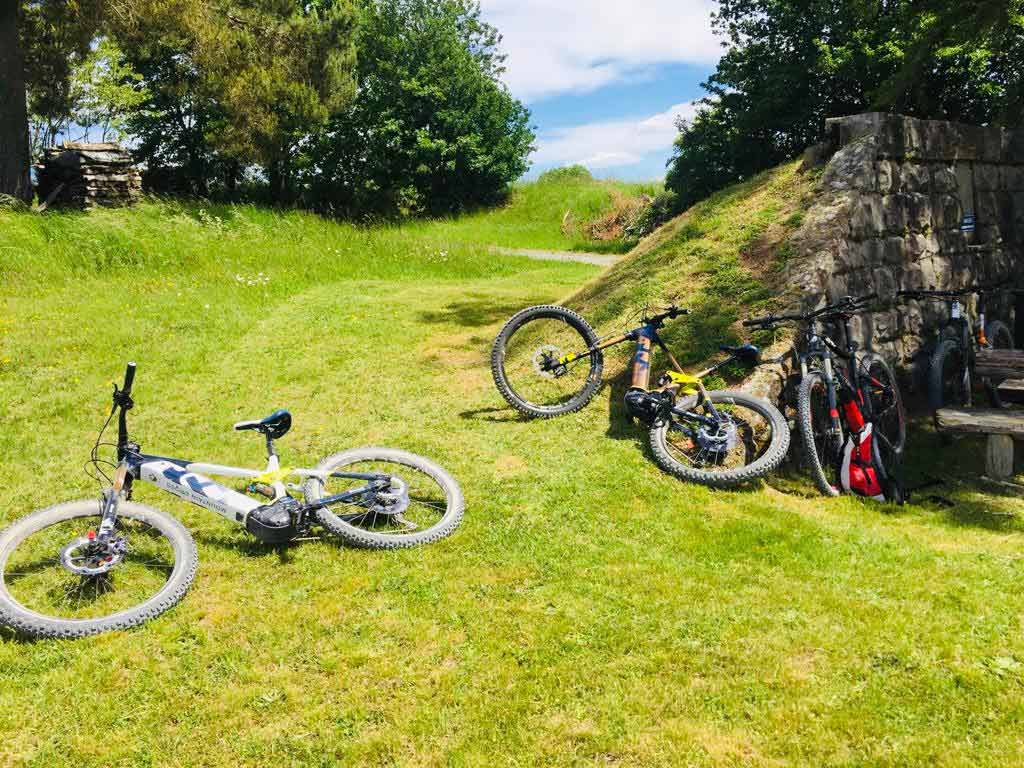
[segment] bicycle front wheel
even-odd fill
[[[0,534],[0,622],[25,635],[43,638],[75,638],[136,626],[167,611],[181,600],[193,581],[198,563],[196,546],[189,532],[174,518],[148,506],[125,502],[120,503],[114,536],[122,542],[118,554],[98,553],[90,534],[100,530],[101,502],[97,500],[70,502],[43,509],[18,520]]]
[[[707,400],[700,401],[696,395],[680,401],[669,417],[650,428],[649,439],[655,460],[665,471],[681,479],[718,488],[734,487],[757,479],[771,472],[781,464],[788,450],[790,437],[786,419],[775,407],[766,401],[743,392],[726,390],[707,393]],[[715,405],[715,413],[709,408],[708,400]]]
[[[819,491],[826,496],[837,496],[841,494],[840,471],[840,459],[844,438],[841,424],[838,434],[834,433],[828,389],[829,385],[823,374],[818,371],[812,371],[802,380],[798,398],[798,424],[801,435],[805,463]]]
[[[932,357],[929,370],[929,402],[932,412],[947,406],[969,406],[971,402],[971,389],[970,374],[966,364],[963,348],[956,340],[948,338],[941,340]]]
[[[581,316],[566,308],[554,306],[536,306],[522,311],[510,319],[496,338],[491,357],[492,374],[498,390],[509,404],[523,414],[531,417],[548,418],[578,411],[588,404],[600,389],[603,360],[601,351],[586,352],[598,344],[597,334]],[[564,357],[584,355],[572,363],[561,363]]]
[[[462,490],[450,474],[434,462],[411,453],[385,448],[363,448],[340,453],[325,459],[316,467],[317,472],[385,476],[391,477],[391,486],[377,491],[356,494],[350,500],[319,509],[316,514],[323,527],[352,545],[365,548],[388,549],[406,548],[437,541],[451,534],[460,523],[464,509]],[[306,482],[304,491],[307,502],[316,502],[324,498],[367,488],[368,480],[356,477],[328,477],[324,479],[312,478]]]

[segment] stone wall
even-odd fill
[[[1024,132],[872,113],[827,120],[831,140],[809,151],[808,162],[825,162],[820,193],[791,242],[792,256],[785,274],[795,302],[808,308],[849,295],[880,293],[885,309],[860,319],[854,327],[863,342],[903,368],[921,370],[939,329],[949,314],[943,301],[895,303],[896,290],[918,288],[946,289],[1005,280],[1024,288],[1021,270],[1024,241]],[[1012,324],[1013,300],[1008,296],[989,308],[989,314]]]

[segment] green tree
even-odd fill
[[[713,24],[729,47],[704,87],[709,93],[694,121],[682,125],[665,182],[686,206],[716,190],[786,160],[823,138],[825,117],[872,110],[891,110],[922,117],[987,123],[1006,118],[1019,108],[1019,83],[1024,64],[1020,11],[1023,0],[982,0],[970,10],[953,0],[720,0]],[[996,5],[1010,11],[996,14]]]
[[[482,21],[478,3],[470,0],[362,0],[359,35],[358,96],[347,109],[338,112],[307,150],[306,191],[310,204],[352,215],[444,214],[499,200],[510,182],[526,172],[534,138],[527,109],[511,96],[500,80],[504,59],[497,49],[501,39],[496,29]]]
[[[300,142],[350,100],[354,93],[354,10],[349,0],[324,0],[302,3],[291,0],[225,0],[216,4],[198,0],[115,0],[110,27],[153,97],[132,123],[150,140],[143,143],[157,158],[175,155],[157,142],[162,124],[174,123],[173,139],[188,136],[191,154],[217,152],[239,165],[257,164],[265,168],[274,200],[283,201],[289,198],[294,172],[292,159]],[[189,162],[191,170],[203,171],[202,163]],[[201,134],[203,147],[196,147],[197,132]]]
[[[74,63],[86,54],[102,17],[102,0],[0,0],[0,155],[0,195],[9,195],[26,201],[31,200],[32,190],[29,173],[30,155],[28,113],[38,115],[45,124],[53,126],[67,121],[71,110],[69,74]]]
[[[117,44],[108,38],[102,38],[77,67],[73,68],[70,79],[70,100],[72,107],[71,121],[88,133],[98,127],[102,141],[122,141],[127,135],[127,120],[149,99],[149,93],[142,83],[142,77],[129,66]]]

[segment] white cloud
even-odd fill
[[[721,55],[721,46],[710,30],[711,0],[536,0],[482,0],[484,15],[504,36],[503,47],[509,56],[505,79],[514,95],[528,102],[560,93],[591,91],[614,82],[638,76],[657,64],[678,63],[714,64]]]
[[[532,157],[535,167],[544,168],[581,163],[592,170],[633,166],[651,153],[667,153],[677,135],[676,123],[679,118],[691,119],[698,107],[691,102],[676,105],[661,113],[647,117],[603,121],[555,129],[540,135],[536,152]]]

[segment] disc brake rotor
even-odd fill
[[[374,514],[396,516],[401,515],[408,507],[410,503],[408,485],[398,477],[392,476],[389,489],[385,491],[379,491],[374,494],[373,503],[369,505],[368,510]]]
[[[696,435],[696,441],[700,448],[710,453],[723,454],[735,449],[739,442],[738,430],[736,425],[731,419],[724,422],[719,422],[717,430],[712,434],[706,426],[702,426]]]
[[[127,550],[127,542],[122,538],[113,539],[105,546],[88,537],[80,537],[73,540],[62,549],[60,555],[60,561],[62,566],[71,573],[82,576],[99,576],[108,573],[124,560]]]

